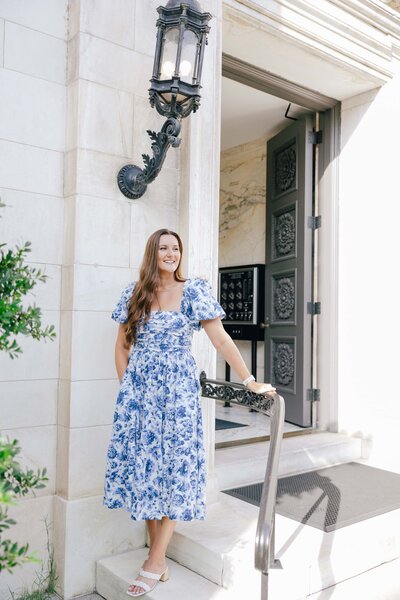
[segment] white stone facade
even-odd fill
[[[13,512],[19,522],[12,535],[45,555],[46,535],[42,517],[48,516],[63,596],[72,597],[94,589],[95,559],[144,544],[144,523],[132,524],[122,511],[110,511],[102,506],[102,498],[106,445],[109,439],[117,389],[113,350],[116,328],[109,316],[124,286],[137,275],[146,239],[156,228],[167,227],[180,231],[187,242],[185,265],[189,275],[203,274],[213,279],[217,241],[218,211],[213,202],[218,185],[218,173],[202,166],[202,147],[217,131],[220,112],[211,110],[202,123],[184,124],[184,146],[201,154],[187,165],[184,181],[180,175],[180,150],[170,151],[159,178],[143,199],[132,204],[118,192],[115,176],[121,166],[131,161],[141,164],[141,153],[151,151],[146,129],[160,130],[163,120],[149,105],[147,89],[153,62],[157,2],[122,0],[113,3],[80,0],[42,2],[0,3],[1,65],[2,88],[0,138],[2,160],[0,170],[1,197],[7,206],[0,221],[2,241],[12,244],[28,238],[32,243],[31,263],[43,267],[50,281],[38,286],[35,299],[43,311],[43,322],[56,324],[57,341],[45,344],[22,339],[24,354],[17,362],[1,356],[1,433],[21,441],[24,461],[32,467],[48,467],[49,483],[34,499],[22,500]],[[202,103],[218,106],[219,54],[207,53],[205,81],[210,94]],[[8,598],[8,586],[15,590],[33,582],[36,565],[28,565],[11,575],[2,576],[1,597]],[[199,208],[190,205],[189,195],[202,192],[206,198],[201,207],[214,222],[204,235],[197,228]],[[212,374],[214,354],[201,335],[195,344],[202,360],[200,366]],[[219,12],[215,9],[210,44],[218,46]],[[213,403],[204,403],[204,418],[212,423],[214,418]],[[198,255],[199,240],[206,250]],[[33,513],[35,527],[27,527]],[[210,426],[210,449],[214,433]],[[213,478],[210,471],[210,497]]]
[[[42,308],[44,324],[53,323],[59,335],[54,343],[38,343],[28,339],[23,341],[23,356],[13,361],[4,355],[0,356],[1,399],[0,418],[2,433],[18,439],[23,449],[21,463],[35,469],[47,466],[49,481],[46,487],[36,492],[36,497],[22,500],[11,512],[16,517],[17,523],[10,536],[21,543],[28,541],[40,558],[46,558],[46,531],[43,519],[47,518],[50,528],[50,541],[53,541],[54,497],[56,489],[57,407],[60,352],[60,311],[63,252],[62,244],[64,216],[63,183],[63,166],[65,147],[67,42],[66,2],[43,1],[34,3],[25,1],[20,3],[0,2],[0,73],[1,83],[0,154],[0,195],[7,208],[2,209],[0,224],[2,242],[13,244],[27,240],[32,241],[31,263],[44,269],[49,278],[48,283],[38,285],[33,299]],[[32,582],[37,565],[28,564],[13,576],[2,573],[1,598],[9,598],[8,585],[13,589]]]
[[[181,150],[171,149],[161,173],[141,200],[129,202],[118,191],[115,174],[127,162],[141,163],[141,153],[151,151],[146,129],[159,130],[164,120],[148,105],[147,90],[152,68],[157,0],[0,0],[0,196],[5,205],[0,222],[0,242],[14,243],[28,239],[32,242],[31,263],[44,268],[49,282],[38,285],[35,300],[42,309],[44,323],[55,323],[57,341],[44,343],[22,339],[23,356],[15,361],[0,356],[1,432],[21,441],[24,463],[35,468],[47,466],[50,479],[47,486],[12,510],[18,522],[12,536],[45,556],[46,537],[42,517],[49,516],[62,595],[69,599],[95,589],[95,560],[144,545],[145,524],[130,522],[127,514],[107,510],[101,505],[106,446],[110,432],[117,386],[113,355],[115,327],[109,316],[122,288],[137,275],[145,240],[154,229],[165,225],[181,232],[186,248],[185,271],[188,276],[207,275],[216,287],[219,215],[221,50],[295,83],[331,96],[341,102],[340,151],[324,181],[334,201],[322,207],[325,231],[321,251],[321,300],[326,309],[321,317],[319,365],[322,392],[320,426],[364,438],[371,463],[400,471],[399,454],[393,452],[400,416],[397,388],[388,375],[396,372],[399,325],[396,317],[400,299],[397,280],[398,166],[397,136],[400,132],[397,110],[400,87],[400,19],[397,13],[379,2],[294,0],[270,2],[251,0],[203,0],[203,8],[213,14],[203,76],[203,94],[200,111],[184,122]],[[204,401],[209,473],[209,502],[214,496],[214,405]],[[1,577],[0,598],[8,598],[8,586],[15,590],[34,581],[35,564]],[[194,342],[199,367],[214,375],[215,354],[202,332]],[[246,254],[242,263],[259,261],[259,255]]]

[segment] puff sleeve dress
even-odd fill
[[[223,309],[213,296],[209,283],[203,278],[185,280],[179,311],[152,311],[149,320],[142,323],[138,330],[137,340],[131,351],[127,368],[122,379],[116,403],[112,432],[107,454],[103,504],[109,508],[125,508],[134,520],[161,519],[164,515],[174,520],[205,519],[205,495],[206,477],[199,381],[196,364],[191,349],[193,332],[201,328],[200,321],[225,316]],[[111,317],[119,323],[127,323],[128,303],[136,284],[132,283],[123,290],[121,298]]]

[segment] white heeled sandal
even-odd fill
[[[140,587],[144,590],[136,593],[128,590],[125,592],[129,595],[133,597],[138,597],[144,595],[153,590],[159,581],[167,581],[169,578],[168,566],[163,573],[159,574],[154,573],[140,569],[139,575],[150,579],[156,580],[153,586],[151,586],[145,582],[136,579],[131,583],[129,587],[134,586]]]

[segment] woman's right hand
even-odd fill
[[[271,384],[267,383],[259,383],[255,381],[251,381],[246,387],[251,391],[257,394],[265,395],[272,394],[276,393],[276,388],[274,388]]]

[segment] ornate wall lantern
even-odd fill
[[[181,141],[179,137],[181,126],[180,120],[198,109],[200,102],[201,74],[205,47],[209,30],[208,23],[211,17],[211,13],[202,13],[199,0],[170,0],[165,7],[158,7],[157,36],[153,73],[149,90],[150,105],[167,119],[159,133],[146,130],[152,141],[153,158],[142,154],[145,165],[143,169],[135,165],[126,165],[118,172],[118,187],[127,198],[134,199],[141,197],[147,189],[147,185],[155,179],[161,169],[169,146],[178,147]]]

